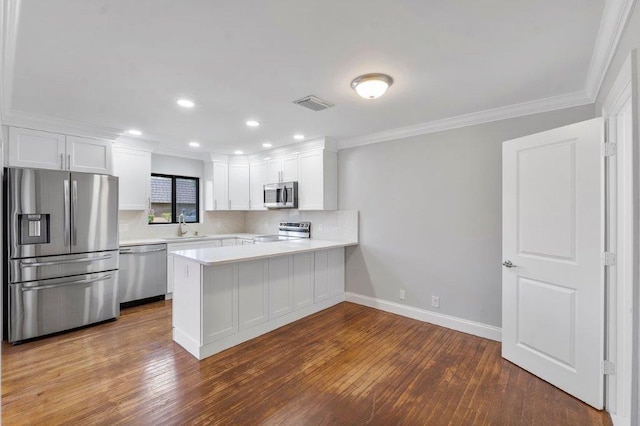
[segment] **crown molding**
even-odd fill
[[[208,161],[211,155],[207,152],[191,152],[179,149],[175,149],[160,145],[155,149],[153,150],[153,154],[169,156],[190,159],[204,161]]]
[[[590,99],[595,100],[599,92],[607,71],[614,56],[619,42],[627,22],[635,5],[636,0],[606,0],[597,38],[591,60],[585,85],[585,90]]]
[[[70,135],[93,138],[115,140],[121,136],[124,130],[104,126],[85,123],[54,117],[14,110],[6,116],[3,116],[3,124],[12,126],[28,128]]]
[[[532,101],[471,113],[400,128],[374,133],[340,141],[336,144],[338,149],[343,149],[358,146],[432,133],[474,125],[545,112],[589,104],[593,102],[585,92],[575,92],[564,95]]]
[[[156,150],[160,143],[155,141],[145,139],[137,138],[132,138],[123,136],[114,141],[113,148],[135,150],[140,151],[144,151],[152,153]]]

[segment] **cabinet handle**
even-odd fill
[[[64,170],[64,154],[61,153],[60,156],[60,169]]]
[[[71,154],[68,154],[68,162],[67,162],[68,164],[67,169],[70,170],[71,158]]]
[[[218,199],[214,200],[214,210],[217,210],[217,200]]]
[[[249,209],[251,209],[251,200],[249,200]]]
[[[228,209],[231,210],[231,201],[229,198],[228,205]]]

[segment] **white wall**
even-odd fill
[[[594,117],[594,105],[569,109],[517,118],[343,150],[339,151],[339,209],[359,209],[360,245],[346,250],[346,279],[347,291],[494,326],[501,327],[501,145],[503,141]],[[431,308],[431,295],[440,296],[440,309]],[[398,300],[399,289],[406,289],[406,301]]]

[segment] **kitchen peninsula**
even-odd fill
[[[216,247],[202,248],[174,252],[173,339],[198,359],[202,359],[334,305],[344,300],[344,250],[346,246],[356,245],[358,241],[334,241],[311,239],[304,239],[243,246],[226,247],[222,250]]]

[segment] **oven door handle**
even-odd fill
[[[104,281],[110,279],[113,275],[105,275],[105,276],[89,279],[72,281],[58,284],[53,284],[49,285],[28,287],[23,287],[20,289],[24,292],[29,291],[37,291],[68,286],[73,285],[85,284],[89,284],[100,281]]]
[[[43,262],[30,262],[20,261],[20,268],[38,267],[45,266],[52,266],[66,264],[76,263],[91,262],[112,259],[112,254],[107,254],[102,256],[93,258],[74,259],[68,260],[53,261]]]

